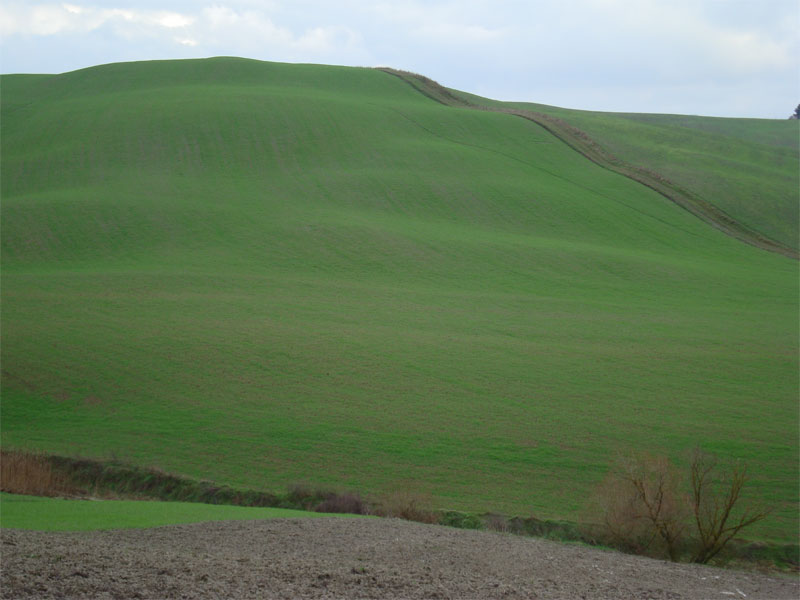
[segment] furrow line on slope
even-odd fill
[[[552,177],[560,180],[614,203],[624,206],[630,210],[656,221],[664,225],[680,231],[694,237],[705,237],[666,221],[614,197],[576,182],[555,172],[507,153],[491,148],[454,139],[440,134],[430,129],[396,108],[388,107],[386,108],[400,115],[429,134],[454,144],[477,149],[499,155],[541,172],[545,173]]]
[[[686,190],[659,174],[624,162],[609,152],[584,132],[560,119],[534,111],[478,105],[456,96],[449,89],[422,75],[381,66],[378,70],[402,79],[422,94],[435,101],[448,106],[508,114],[534,122],[559,139],[574,150],[601,167],[633,180],[653,190],[722,232],[750,245],[795,259],[800,258],[799,252],[743,224],[717,206]]]

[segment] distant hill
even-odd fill
[[[754,535],[766,540],[796,540],[798,488],[798,310],[796,245],[796,147],[787,141],[797,122],[597,114],[526,105],[518,107],[556,117],[626,165],[654,172],[773,245],[770,252],[727,233],[656,191],[585,157],[582,150],[533,121],[498,112],[443,104],[406,81],[381,70],[218,59],[110,64],[59,75],[7,75],[0,81],[2,153],[2,445],[93,457],[110,457],[234,485],[275,490],[300,480],[381,495],[403,489],[439,507],[576,519],[615,455],[637,449],[682,460],[694,445],[750,464],[752,496],[777,507]],[[490,102],[451,91],[475,104]]]

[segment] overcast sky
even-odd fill
[[[128,0],[52,2],[0,0],[0,73],[58,73],[109,62],[227,55],[274,61],[367,66],[385,65],[420,72],[447,86],[498,99],[527,101],[592,110],[673,113],[744,117],[786,118],[800,101],[800,2],[796,0],[340,0]]]

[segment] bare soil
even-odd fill
[[[235,521],[162,527],[153,529],[66,533],[2,530],[2,566],[0,598],[167,598],[465,598],[717,599],[800,599],[800,585],[796,579],[666,562],[584,547],[490,532],[461,530],[388,519],[326,519]]]

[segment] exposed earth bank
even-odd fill
[[[50,533],[3,529],[1,598],[459,598],[721,599],[795,599],[800,597],[800,585],[796,580],[692,565],[676,564],[583,547],[489,532],[460,530],[388,519],[328,519],[237,521],[171,526],[151,529],[74,533]]]

